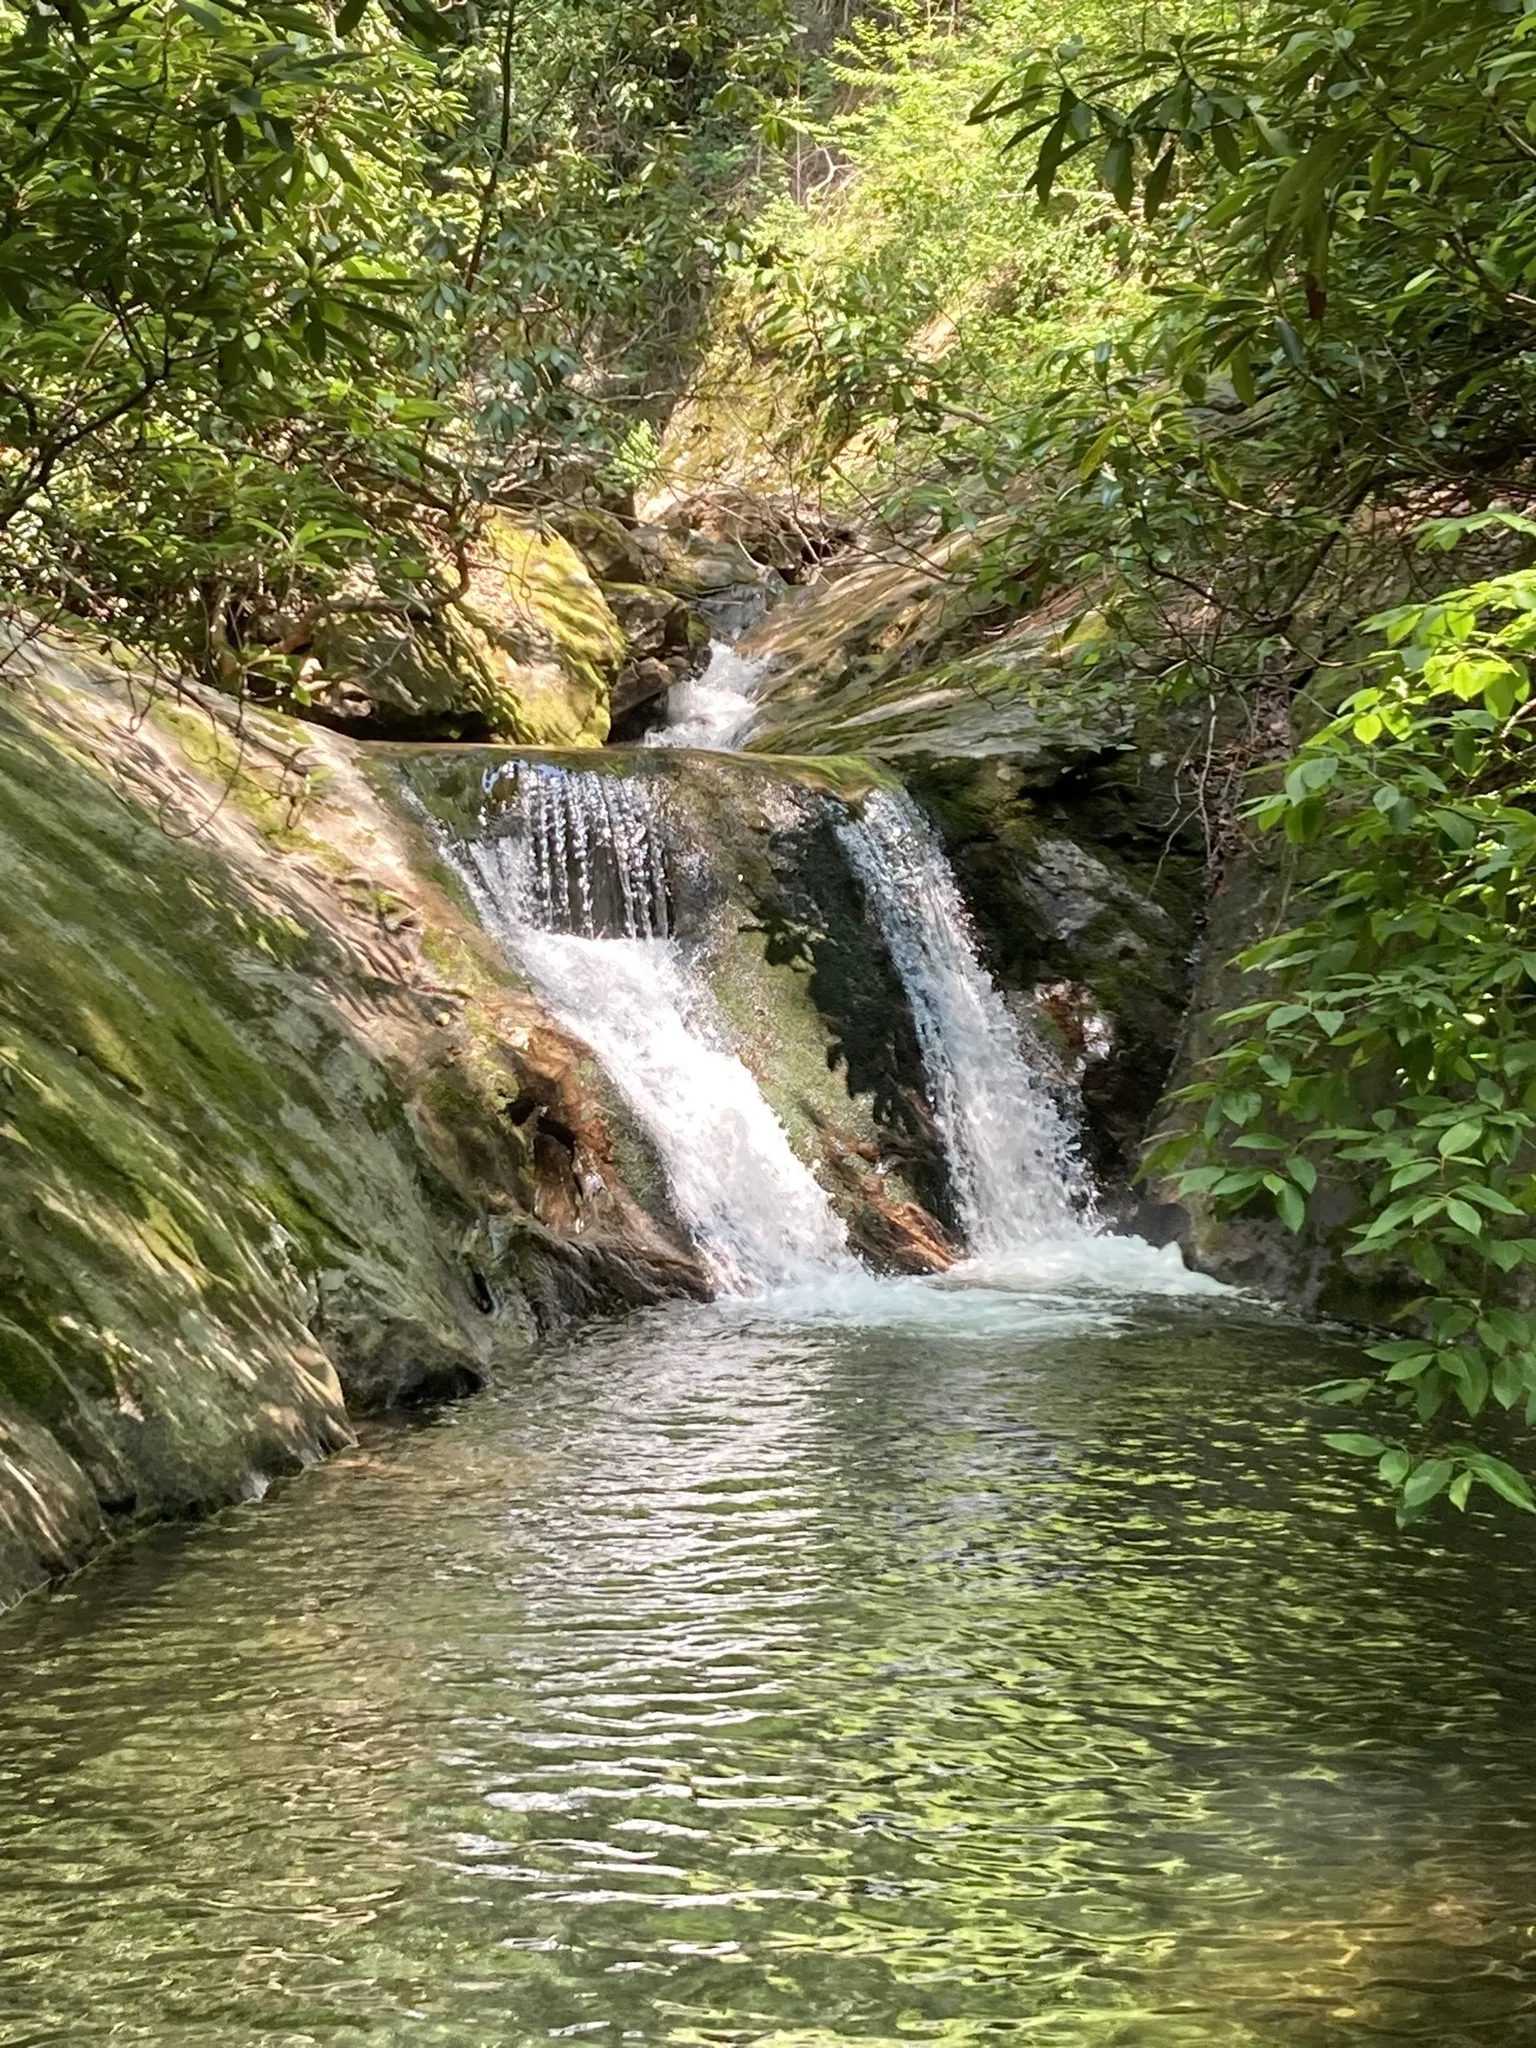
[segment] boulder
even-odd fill
[[[601,583],[646,584],[658,558],[654,545],[648,546],[641,531],[612,512],[588,506],[556,506],[547,516],[550,529],[565,538],[582,558],[595,578]]]
[[[567,1316],[705,1290],[699,1265],[673,1227],[660,1178],[580,1049],[557,1029],[438,875],[436,846],[393,790],[393,769],[337,735],[206,693],[165,691],[40,638],[18,649],[0,714],[0,1605],[136,1522],[259,1495],[269,1480],[349,1442],[356,1412],[466,1390]]]
[[[607,738],[610,688],[627,651],[623,630],[582,559],[564,538],[498,519],[489,524],[472,559],[469,587],[461,599],[438,610],[393,619],[341,611],[318,622],[307,650],[304,711],[321,722],[366,737],[483,739],[503,737],[527,744],[591,746]]]
[[[708,629],[680,596],[668,589],[637,583],[606,583],[602,586],[604,595],[625,637],[627,658],[631,661],[689,651],[707,642]]]
[[[755,562],[776,572],[788,582],[801,582],[816,563],[829,559],[855,538],[853,523],[785,493],[766,497],[740,488],[722,487],[675,498],[653,514],[657,523],[676,533],[696,535],[709,542],[739,545]]]

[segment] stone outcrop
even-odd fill
[[[1140,1223],[1141,1198],[1132,1188],[1147,1131],[1170,1075],[1193,987],[1193,962],[1203,915],[1203,848],[1198,833],[1180,822],[1169,775],[1152,766],[1147,751],[1117,748],[1054,770],[1029,751],[1019,758],[946,759],[914,763],[910,785],[936,821],[981,931],[990,966],[1044,1055],[1078,1084],[1089,1164],[1115,1213]]]
[[[488,524],[471,559],[468,588],[458,599],[430,613],[392,618],[342,611],[320,620],[304,648],[304,711],[320,721],[363,738],[513,739],[525,744],[599,746],[608,736],[612,686],[628,654],[625,633],[582,558],[563,537],[498,518]]]
[[[10,657],[0,706],[0,1601],[79,1561],[118,1527],[258,1493],[270,1477],[348,1442],[354,1412],[461,1390],[574,1317],[705,1290],[698,1263],[671,1223],[661,1176],[580,1049],[553,1026],[454,894],[388,769],[339,736],[213,698],[152,696],[83,650],[38,642]]]
[[[505,740],[524,745],[585,747],[636,738],[661,716],[660,699],[700,668],[712,637],[731,637],[758,620],[785,586],[777,570],[727,534],[630,521],[598,507],[559,509],[537,527],[499,515],[489,520],[469,558],[467,585],[448,602],[396,613],[376,607],[377,592],[362,582],[302,634],[288,626],[285,641],[301,662],[301,680],[289,709],[357,738],[394,740]]]

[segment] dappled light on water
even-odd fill
[[[1402,1538],[1367,1500],[1343,1493],[1300,1389],[1349,1366],[1348,1347],[1219,1295],[1163,1297],[1089,1285],[1043,1249],[1033,1268],[960,1269],[941,1284],[878,1283],[813,1321],[786,1295],[651,1312],[531,1361],[515,1384],[422,1426],[378,1433],[359,1453],[199,1530],[157,1532],[0,1625],[0,2041],[306,2048],[484,2048],[564,2038],[678,2044],[1046,2043],[1048,2048],[1361,2048],[1386,2041],[1507,2048],[1536,2036],[1536,1734],[1533,1730],[1526,1529],[1475,1517]]]

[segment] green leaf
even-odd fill
[[[1327,1384],[1311,1391],[1319,1401],[1332,1405],[1357,1405],[1373,1391],[1374,1382],[1364,1379],[1354,1379]]]
[[[1144,215],[1149,220],[1153,219],[1159,211],[1168,191],[1176,158],[1175,144],[1170,143],[1147,177],[1143,200]]]
[[[1505,1461],[1481,1452],[1469,1451],[1463,1455],[1466,1466],[1476,1478],[1511,1504],[1527,1512],[1536,1511],[1536,1500],[1526,1479]]]
[[[1111,193],[1122,211],[1130,211],[1134,194],[1133,147],[1129,137],[1121,136],[1112,142],[1105,155],[1100,170],[1101,181]]]
[[[1350,1456],[1377,1457],[1388,1451],[1389,1447],[1375,1436],[1354,1432],[1341,1432],[1326,1434],[1323,1440],[1330,1448]]]
[[[1235,173],[1242,168],[1242,156],[1237,137],[1230,123],[1222,121],[1213,125],[1210,131],[1212,148],[1219,164],[1229,173]]]
[[[1451,1460],[1442,1458],[1426,1459],[1417,1464],[1405,1482],[1402,1489],[1404,1504],[1410,1508],[1422,1507],[1447,1487],[1455,1471],[1455,1463]]]

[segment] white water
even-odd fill
[[[1185,1268],[1176,1249],[1098,1233],[1073,1131],[1024,1058],[1013,1021],[978,957],[968,914],[934,833],[908,797],[879,794],[838,830],[907,992],[972,1258],[936,1279],[875,1279],[850,1257],[843,1226],[727,1038],[706,981],[673,929],[672,861],[656,786],[647,779],[518,763],[487,777],[487,794],[511,781],[512,803],[497,808],[474,843],[452,849],[488,927],[525,969],[548,1010],[590,1049],[660,1153],[678,1213],[722,1295],[772,1298],[779,1320],[984,1329],[1018,1314],[1021,1297],[1049,1316],[1113,1314],[1113,1297],[1226,1291]]]
[[[992,1255],[1064,1240],[1082,1245],[1093,1238],[1091,1193],[1073,1130],[1023,1056],[1016,1025],[978,956],[971,920],[937,838],[914,802],[903,791],[871,795],[861,815],[839,826],[839,837],[860,880],[908,996],[935,1115],[943,1137],[962,1227],[973,1254]]]
[[[699,676],[674,687],[667,697],[668,724],[647,734],[647,745],[696,748],[724,751],[738,747],[747,736],[756,713],[758,689],[766,663],[743,658],[731,647],[719,641],[712,643],[708,664]]]
[[[852,1265],[842,1225],[745,1066],[729,1048],[706,983],[682,943],[668,936],[668,890],[663,825],[647,782],[523,764],[515,769],[515,804],[499,821],[513,828],[484,835],[462,851],[463,868],[486,925],[523,966],[548,1010],[593,1053],[660,1152],[676,1208],[719,1291],[756,1295]],[[598,935],[618,924],[626,936]]]

